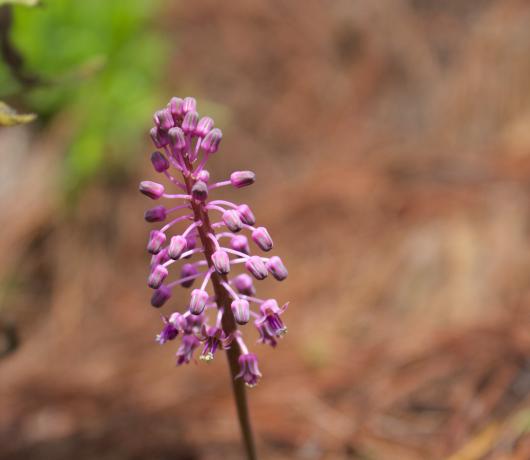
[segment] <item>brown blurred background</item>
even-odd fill
[[[0,360],[0,459],[242,459],[226,363],[222,355],[212,364],[174,368],[174,343],[160,347],[152,340],[160,328],[160,313],[149,306],[150,293],[145,284],[148,260],[144,247],[149,228],[141,216],[149,203],[135,191],[139,180],[156,178],[147,159],[151,149],[147,133],[153,111],[174,95],[198,97],[200,113],[212,113],[225,133],[222,148],[208,166],[214,178],[223,178],[234,169],[254,169],[259,179],[254,187],[240,191],[219,191],[218,196],[249,202],[261,222],[267,225],[291,274],[284,283],[262,282],[261,295],[291,302],[285,318],[290,331],[275,351],[255,345],[264,379],[248,394],[259,451],[262,459],[451,459],[530,459],[530,293],[528,279],[530,257],[530,3],[525,0],[356,0],[316,1],[203,0],[194,2],[161,2],[144,27],[157,33],[164,52],[136,133],[139,139],[115,156],[106,141],[90,148],[102,148],[102,162],[70,192],[62,185],[69,152],[95,111],[63,102],[41,115],[39,102],[24,85],[14,90],[8,101],[38,113],[36,123],[0,130],[0,254],[0,315],[7,352]],[[14,20],[41,22],[55,1],[48,0],[41,10],[20,11]],[[30,53],[26,37],[40,31],[20,26],[14,31],[21,53]],[[134,102],[135,92],[125,95],[118,116],[127,115],[127,98]],[[127,8],[126,2],[116,2],[117,25]],[[134,52],[118,64],[124,70],[135,61]],[[105,88],[91,93],[107,95]]]

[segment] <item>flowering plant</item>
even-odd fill
[[[275,347],[278,339],[287,331],[281,317],[288,304],[280,307],[276,299],[257,299],[253,279],[264,280],[269,274],[281,282],[289,274],[279,256],[265,257],[251,254],[249,239],[241,233],[249,232],[252,240],[262,251],[269,252],[274,246],[266,227],[255,226],[256,218],[248,205],[209,199],[210,192],[225,185],[241,188],[254,184],[255,174],[250,171],[235,171],[225,181],[211,182],[209,173],[205,168],[208,159],[218,151],[222,136],[221,130],[214,127],[214,120],[207,116],[200,118],[197,112],[195,98],[188,97],[183,100],[175,97],[171,99],[167,107],[154,113],[154,126],[149,133],[157,149],[151,156],[151,161],[156,172],[161,173],[179,193],[168,193],[164,185],[151,181],[140,182],[140,191],[153,200],[166,199],[180,202],[175,206],[168,207],[159,205],[146,211],[145,220],[149,222],[165,222],[162,228],[150,232],[147,249],[152,254],[148,286],[155,290],[150,301],[153,307],[160,308],[171,298],[176,287],[190,288],[196,282],[198,286],[191,291],[185,310],[161,317],[164,325],[156,340],[162,344],[182,337],[177,353],[177,365],[191,362],[196,349],[201,348],[199,360],[210,362],[219,350],[226,350],[234,383],[234,391],[249,458],[253,458],[253,448],[248,420],[244,390],[241,380],[249,387],[256,385],[261,376],[256,355],[250,352],[237,325],[244,325],[252,321],[259,335],[259,342]],[[183,261],[177,279],[169,281],[169,271],[177,261]],[[242,266],[248,272],[229,277],[237,266]],[[187,222],[186,228],[180,232],[173,232],[177,226]]]

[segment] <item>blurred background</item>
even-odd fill
[[[152,340],[160,328],[160,313],[149,306],[145,244],[150,227],[141,216],[150,203],[136,191],[139,180],[156,178],[149,161],[152,113],[174,96],[196,96],[200,113],[212,115],[225,134],[221,150],[208,165],[213,177],[221,180],[234,169],[254,169],[257,185],[242,191],[219,191],[217,197],[247,201],[274,237],[276,250],[291,271],[284,284],[266,280],[259,286],[261,295],[291,302],[285,318],[290,331],[275,351],[255,344],[264,378],[248,395],[258,446],[262,459],[421,459],[530,459],[530,207],[530,4],[525,0],[353,0],[281,2],[252,0],[176,2],[157,0],[43,0],[37,7],[3,5],[0,10],[0,99],[23,114],[36,114],[34,122],[0,129],[0,459],[204,460],[242,458],[226,362],[222,356],[211,363],[174,368],[174,342],[161,347]]]

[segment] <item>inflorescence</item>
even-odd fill
[[[178,99],[174,96],[165,108],[154,113],[154,126],[149,133],[157,149],[150,157],[155,170],[164,176],[179,193],[167,193],[165,185],[147,180],[140,183],[139,191],[153,200],[166,199],[179,202],[176,206],[156,206],[144,212],[146,222],[165,222],[160,229],[151,231],[147,246],[148,252],[152,254],[148,286],[154,290],[151,300],[152,307],[160,308],[170,299],[176,287],[190,288],[195,282],[199,286],[192,290],[184,312],[175,312],[162,318],[164,327],[155,339],[161,344],[181,337],[181,343],[176,354],[177,365],[191,362],[195,349],[202,347],[199,359],[208,362],[213,360],[217,350],[230,348],[235,342],[239,348],[240,377],[249,386],[255,386],[261,376],[255,354],[250,353],[236,324],[244,325],[252,321],[259,334],[259,342],[274,347],[287,330],[281,318],[288,304],[280,307],[275,299],[257,299],[253,279],[264,280],[269,274],[279,281],[285,280],[288,272],[279,256],[265,257],[251,254],[249,239],[239,232],[249,232],[252,240],[262,250],[268,253],[274,246],[266,227],[255,226],[256,219],[249,206],[222,200],[209,200],[209,193],[222,186],[245,187],[255,183],[255,174],[250,171],[234,171],[229,180],[212,183],[205,166],[209,157],[217,152],[222,138],[222,131],[214,126],[214,120],[208,116],[198,117],[195,98]],[[183,261],[178,278],[168,282],[170,268],[178,261]],[[237,266],[245,268],[251,276],[244,272],[229,278]],[[186,223],[186,229],[174,235],[175,227]],[[176,171],[182,178],[174,177]],[[255,312],[250,305],[256,305]]]

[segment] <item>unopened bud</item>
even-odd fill
[[[164,193],[165,189],[163,185],[155,182],[149,181],[142,181],[139,186],[139,191],[143,194],[147,196],[152,199],[159,199]]]
[[[147,247],[148,252],[154,255],[159,253],[162,247],[166,240],[166,234],[158,230],[151,231]]]
[[[201,181],[197,181],[193,186],[191,192],[193,199],[203,202],[207,199],[208,195],[208,188],[207,184]]]
[[[279,256],[273,256],[266,262],[266,266],[268,270],[273,276],[273,277],[279,281],[282,281],[288,277],[288,271]]]
[[[159,129],[163,131],[167,131],[173,127],[174,123],[173,118],[171,113],[168,109],[164,109],[156,112],[154,116],[154,120]]]
[[[152,153],[151,157],[151,161],[155,170],[160,173],[161,173],[167,170],[170,166],[169,162],[167,159],[161,152],[156,151]]]
[[[218,273],[223,275],[229,273],[230,269],[230,261],[227,252],[220,250],[216,250],[212,255],[212,262],[215,268]]]
[[[171,238],[170,243],[168,249],[168,254],[171,259],[177,260],[186,249],[187,247],[187,242],[186,238],[180,235],[176,235]]]
[[[235,232],[239,232],[242,228],[242,224],[241,220],[237,211],[233,210],[228,210],[223,213],[222,218],[223,221],[230,231]]]
[[[210,179],[210,175],[208,171],[203,169],[204,170],[201,170],[197,176],[197,180],[207,183],[208,183],[209,179]]]
[[[244,273],[237,276],[233,279],[233,284],[239,293],[246,295],[251,296],[255,295],[256,293],[252,278],[247,274]]]
[[[156,308],[158,308],[162,307],[171,296],[171,290],[166,286],[160,286],[159,288],[155,290],[151,298],[151,305]]]
[[[161,148],[165,146],[169,143],[169,140],[167,136],[167,133],[163,132],[156,127],[152,127],[150,131],[150,135],[154,144],[156,148]]]
[[[237,207],[237,212],[242,222],[248,225],[254,225],[255,223],[255,217],[251,210],[249,206],[245,204],[241,205]]]
[[[156,289],[160,287],[164,280],[168,275],[168,270],[162,265],[158,265],[153,269],[148,278],[148,286],[154,289]]]
[[[242,235],[236,235],[231,238],[230,243],[230,247],[235,250],[241,252],[245,254],[249,254],[250,253],[250,249],[248,239],[246,236]]]
[[[167,107],[169,110],[175,123],[177,122],[181,115],[179,111],[183,102],[182,99],[181,99],[177,97],[173,97],[168,104]]]
[[[265,227],[257,227],[252,233],[252,238],[255,243],[264,251],[270,251],[273,246],[273,242],[268,232]]]
[[[180,127],[174,127],[169,130],[168,133],[169,138],[169,142],[173,150],[177,151],[181,151],[185,149],[187,144],[184,132]]]
[[[198,136],[203,137],[207,135],[210,132],[214,125],[214,123],[213,119],[207,116],[205,116],[200,119],[197,125],[196,131],[195,132]]]
[[[236,171],[231,174],[230,179],[232,185],[237,188],[240,188],[251,185],[255,182],[256,177],[254,172],[250,171]]]
[[[189,308],[190,312],[195,315],[200,315],[204,310],[209,296],[207,292],[203,290],[198,289],[194,289],[191,294],[191,298]]]
[[[261,258],[257,256],[252,256],[245,262],[245,266],[250,273],[258,280],[262,280],[266,278],[268,274],[267,268]]]
[[[165,220],[167,215],[166,207],[162,206],[157,206],[147,210],[144,214],[144,219],[148,222],[161,222]]]
[[[192,276],[198,275],[198,270],[194,264],[184,264],[181,269],[181,278],[186,278]],[[184,282],[180,283],[182,287],[188,288],[192,286],[195,280],[191,279]]]
[[[194,134],[199,120],[199,116],[197,112],[195,111],[188,111],[184,117],[182,124],[182,129],[184,133],[190,135],[190,134]]]
[[[231,304],[231,309],[233,313],[235,320],[238,324],[243,325],[248,323],[250,319],[250,313],[249,302],[243,299],[235,299]]]
[[[201,144],[201,148],[206,152],[212,154],[217,152],[220,143],[222,139],[222,132],[219,128],[215,128],[208,132],[208,133],[204,138]]]
[[[181,111],[182,115],[186,115],[188,112],[192,111],[196,111],[196,100],[192,97],[185,97],[181,105]]]

